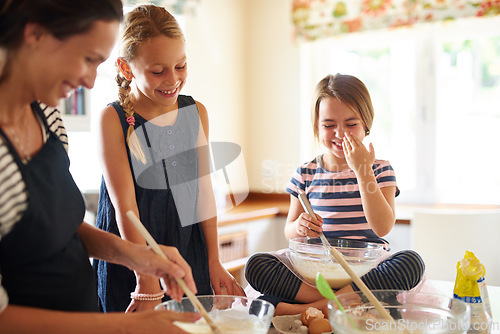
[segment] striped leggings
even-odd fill
[[[265,295],[269,295],[276,305],[280,301],[293,301],[302,283],[287,267],[271,254],[265,253],[256,253],[248,261],[245,267],[245,276],[249,284],[256,290]],[[403,250],[392,255],[383,261],[376,267],[361,277],[361,279],[367,286],[370,290],[390,289],[403,290],[409,290],[416,286],[422,278],[424,273],[425,267],[423,260],[415,251],[409,250]],[[353,281],[351,285],[354,291],[359,291],[359,289]]]

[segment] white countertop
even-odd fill
[[[500,286],[487,286],[493,317],[493,323],[492,330],[491,334],[500,334]],[[444,295],[452,297],[453,296],[454,282],[449,281],[435,280],[428,280],[422,289],[428,292],[435,292]],[[270,328],[269,334],[274,334],[278,333],[274,328]]]
[[[500,334],[500,286],[487,286],[490,304],[491,305],[493,320],[492,334]],[[428,282],[440,292],[445,295],[449,296],[453,296],[454,282],[437,280],[431,280]]]

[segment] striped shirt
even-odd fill
[[[28,204],[28,196],[27,189],[18,166],[5,141],[4,137],[0,135],[0,243],[3,238],[23,216]],[[68,146],[67,134],[59,110],[34,102],[31,107],[35,111],[35,115],[39,116],[41,111],[44,115],[47,121],[48,129],[45,128],[43,121],[39,119],[42,129],[44,144],[47,140],[49,131],[53,132],[58,136],[67,152]],[[0,312],[4,310],[8,303],[8,299],[6,291],[1,285],[1,267],[0,269]]]
[[[357,239],[381,243],[387,243],[383,239],[377,236],[369,226],[364,213],[357,179],[353,170],[349,169],[344,171],[332,172],[325,169],[321,163],[321,156],[298,167],[295,173],[287,186],[286,191],[297,198],[297,187],[305,192],[315,213],[322,217],[324,222],[323,229],[326,236],[331,237]],[[394,170],[388,161],[376,160],[372,167],[379,187],[397,186]],[[400,190],[396,188],[396,197]]]

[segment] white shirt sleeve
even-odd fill
[[[8,305],[9,300],[8,297],[6,290],[1,285],[1,274],[0,277],[0,313],[3,312]]]

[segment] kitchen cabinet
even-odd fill
[[[422,257],[426,264],[426,275],[430,279],[453,281],[457,275],[456,265],[464,256],[466,250],[472,251],[486,268],[485,283],[500,286],[500,259],[498,255],[500,251],[500,246],[498,242],[498,236],[500,232],[500,210],[428,210],[415,211],[412,222],[413,230],[413,247]]]
[[[286,218],[277,216],[271,217],[263,217],[255,216],[254,218],[243,221],[227,224],[228,220],[224,220],[226,224],[218,227],[219,239],[219,248],[221,256],[221,260],[226,268],[237,280],[244,288],[247,283],[244,278],[243,272],[246,262],[251,255],[260,252],[266,252],[273,251],[288,247],[288,243],[283,234],[283,230]],[[231,257],[230,261],[224,261],[224,257],[227,257],[227,248],[232,247],[233,255],[242,254],[241,250],[238,245],[244,244],[246,249],[241,258],[235,257]],[[244,235],[246,239],[245,243],[237,239]],[[234,238],[231,245],[227,245],[229,238]]]

